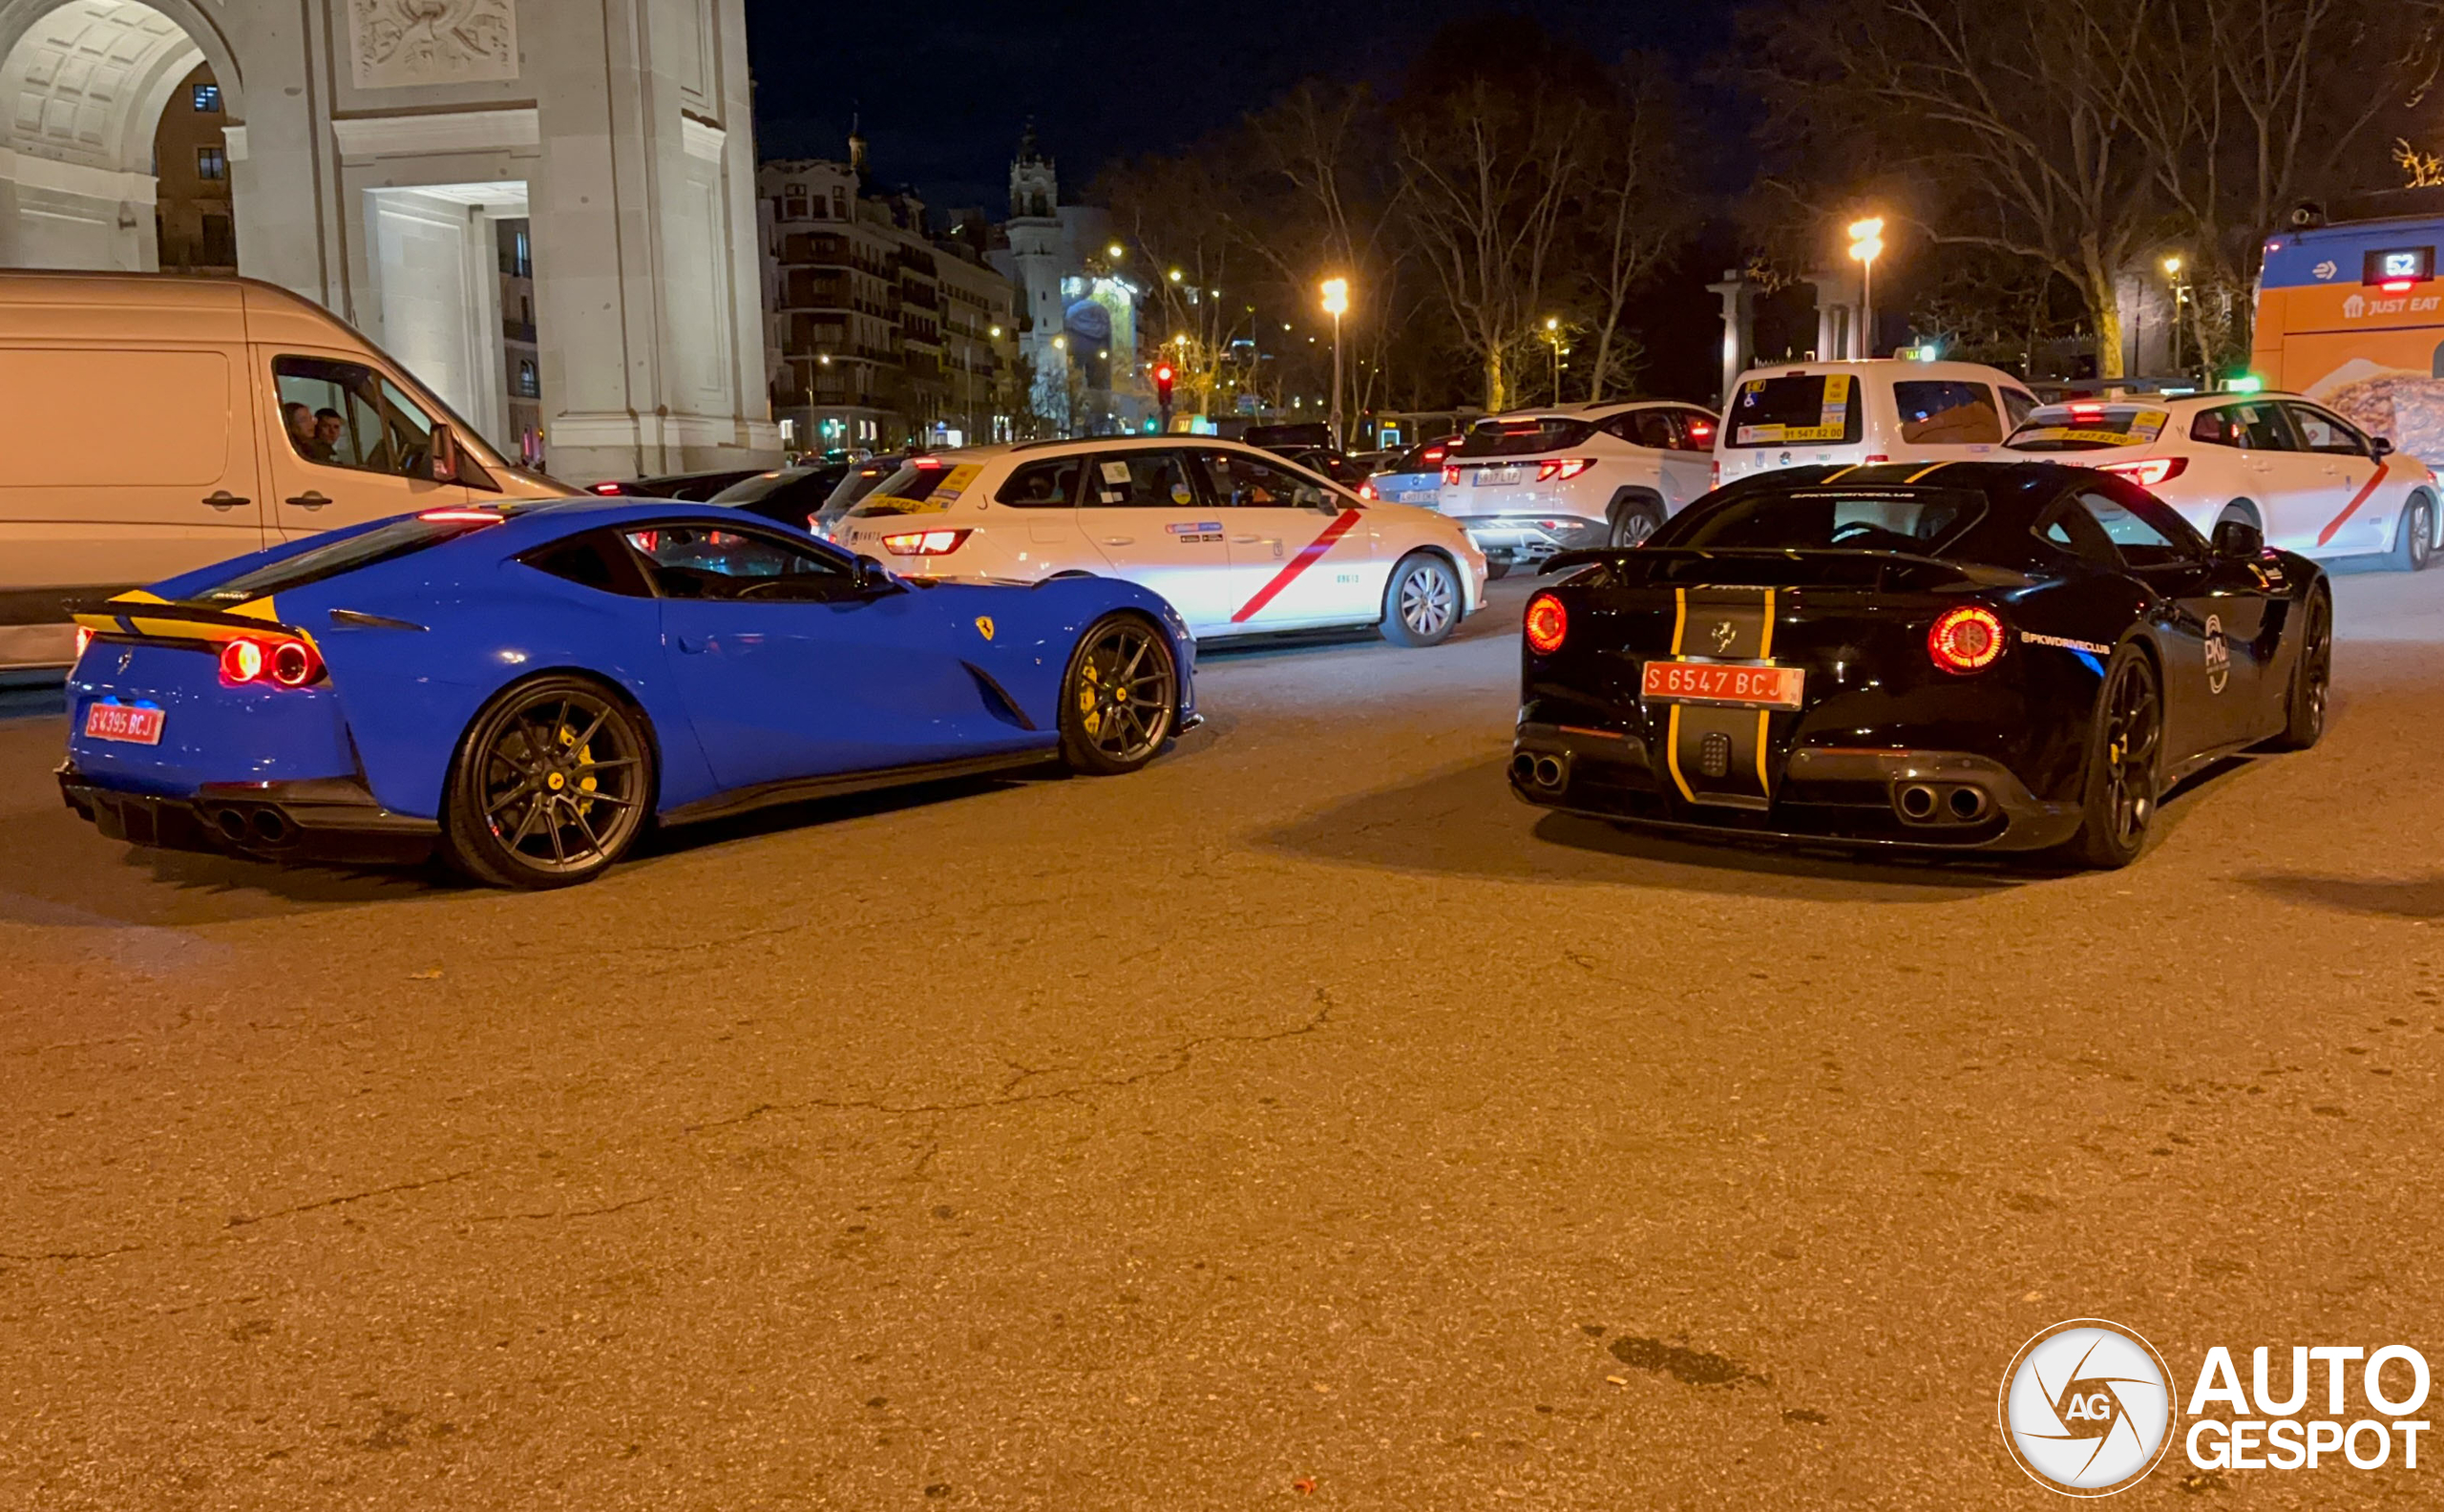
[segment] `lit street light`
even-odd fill
[[[1885,222],[1881,218],[1868,218],[1852,222],[1847,228],[1850,241],[1848,255],[1862,263],[1862,290],[1860,329],[1857,335],[1855,356],[1863,358],[1872,356],[1873,311],[1871,286],[1872,264],[1885,247],[1881,236]]]
[[[2172,366],[2177,371],[2181,370],[2181,314],[2183,305],[2188,304],[2187,285],[2180,279],[2184,260],[2178,254],[2163,258],[2162,266],[2170,282],[2173,303],[2170,351]],[[2198,344],[2202,367],[2205,359],[2202,334]]]
[[[1321,286],[1322,307],[1334,320],[1334,375],[1328,424],[1333,445],[1337,451],[1342,447],[1342,355],[1341,329],[1342,318],[1348,307],[1348,280],[1337,277],[1323,281]]]
[[[1560,323],[1557,316],[1549,316],[1545,322],[1546,338],[1551,352],[1553,401],[1558,406],[1562,401],[1560,365],[1561,350],[1559,334]]]

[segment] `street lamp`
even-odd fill
[[[1562,402],[1560,368],[1561,347],[1559,334],[1560,323],[1557,316],[1549,316],[1545,322],[1546,338],[1551,354],[1553,401],[1557,406]]]
[[[1873,311],[1871,288],[1872,263],[1885,248],[1881,236],[1885,223],[1882,218],[1868,218],[1852,222],[1847,228],[1850,241],[1848,255],[1862,263],[1861,328],[1857,335],[1855,355],[1863,358],[1872,356]]]
[[[2176,371],[2181,370],[2181,309],[2186,301],[2186,286],[2180,278],[2184,260],[2177,254],[2163,258],[2162,266],[2170,282],[2173,301],[2171,342],[2171,361]],[[2204,356],[2202,335],[2199,343],[2202,366]]]
[[[1322,308],[1333,317],[1334,325],[1334,377],[1328,423],[1333,445],[1337,450],[1342,447],[1342,353],[1341,331],[1342,318],[1348,307],[1348,280],[1337,277],[1323,281],[1321,285]]]
[[[1106,251],[1109,258],[1115,262],[1125,258],[1125,248],[1122,243],[1115,242],[1108,244]]]

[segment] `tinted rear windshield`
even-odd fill
[[[1861,407],[1858,402],[1858,387],[1850,374],[1841,372],[1822,374],[1790,374],[1748,379],[1739,386],[1727,413],[1728,445],[1737,448],[1844,443],[1855,443],[1861,437]]]
[[[1448,454],[1455,459],[1465,458],[1538,455],[1547,452],[1579,446],[1596,430],[1592,423],[1559,417],[1546,417],[1538,419],[1484,421],[1472,427]]]
[[[908,461],[855,505],[849,514],[858,517],[937,512],[946,509],[957,499],[979,471],[975,464],[956,465],[942,458],[927,457]]]
[[[785,470],[758,474],[731,485],[712,496],[711,502],[726,504],[749,504],[762,501],[778,493],[805,488],[825,490],[839,479],[837,469],[809,468]]]
[[[1649,543],[1655,547],[1822,549],[1902,552],[1932,556],[1970,528],[1985,512],[1984,498],[1974,493],[1955,490],[1813,490],[1733,493],[1675,516],[1655,532]]]
[[[2131,405],[2075,406],[2046,407],[2033,410],[2006,443],[2013,450],[2033,452],[2071,452],[2150,444],[2158,439],[2168,421],[2168,410]]]
[[[275,594],[419,551],[486,527],[510,512],[436,511],[433,514],[404,517],[243,573],[192,595],[191,602],[218,605],[242,602]]]

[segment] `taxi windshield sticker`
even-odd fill
[[[2113,447],[2154,443],[2169,420],[2168,410],[2146,410],[2116,414],[2075,417],[2072,423],[2038,424],[2021,430],[2012,438],[2014,444],[2036,441]],[[2048,421],[2061,418],[2048,415]]]
[[[933,486],[923,495],[880,491],[862,505],[857,513],[868,515],[901,515],[938,513],[948,510],[980,472],[980,464],[962,464],[933,477],[930,469],[915,470],[916,475],[904,481],[895,477],[886,489],[903,487],[913,490],[924,488],[931,476]]]
[[[1851,374],[1834,373],[1822,377],[1817,424],[1811,426],[1783,423],[1742,425],[1736,428],[1732,443],[1741,446],[1762,446],[1841,442],[1846,435],[1851,394]],[[1752,380],[1743,388],[1748,395],[1762,392],[1764,381]]]
[[[979,464],[962,464],[950,469],[928,495],[925,502],[937,511],[946,509],[957,500],[981,471]]]

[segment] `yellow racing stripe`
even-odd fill
[[[1682,706],[1675,703],[1668,706],[1667,749],[1667,765],[1669,772],[1684,801],[1694,803],[1694,793],[1681,769],[1678,758],[1678,729]],[[1675,587],[1675,620],[1670,654],[1676,659],[1681,653],[1687,617],[1687,592],[1685,587]]]
[[[1934,463],[1908,475],[1905,480],[1906,483],[1914,483],[1935,471],[1949,464],[1950,458]]]

